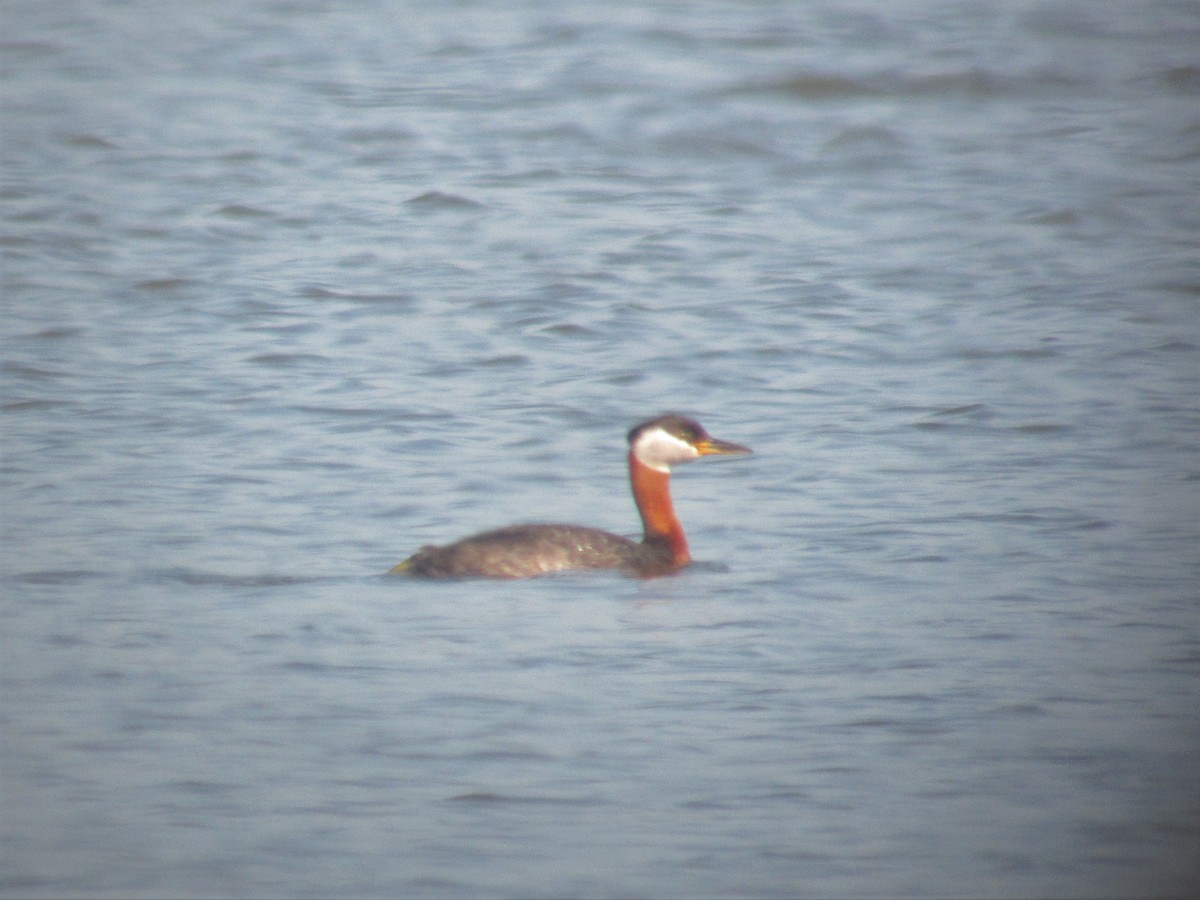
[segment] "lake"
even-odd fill
[[[615,2],[611,3],[4,2],[0,14],[2,372],[0,478],[0,897],[541,897],[1188,896],[1200,888],[1200,158],[1200,7],[1190,3]],[[415,549],[514,521],[563,521],[637,534],[625,467],[625,431],[666,410],[696,416],[715,436],[754,447],[754,457],[703,461],[676,473],[674,493],[697,563],[675,576],[644,581],[603,572],[523,581],[423,581],[385,574]]]

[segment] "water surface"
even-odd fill
[[[1200,16],[1193,4],[567,3],[4,3],[0,60],[3,292],[0,896],[1167,896],[1197,889],[1200,632],[1200,213]],[[623,462],[625,430],[667,409],[696,415],[715,435],[755,447],[754,458],[697,463],[678,474],[674,492],[698,564],[679,576],[645,582],[598,574],[515,583],[421,583],[382,574],[417,547],[518,520],[563,520],[635,533]]]

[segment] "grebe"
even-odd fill
[[[674,509],[669,489],[670,467],[708,455],[752,453],[748,447],[712,438],[698,422],[676,415],[665,415],[634,427],[628,434],[630,479],[634,498],[645,529],[641,543],[598,529],[574,525],[552,524],[515,525],[481,533],[445,546],[426,546],[390,571],[424,577],[470,577],[527,578],[564,570],[617,569],[647,577],[672,573],[692,561],[687,541]]]

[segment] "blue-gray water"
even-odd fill
[[[1200,14],[1195,2],[793,3],[0,2],[3,602],[0,606],[0,896],[1186,896],[1200,886]],[[754,446],[754,458],[701,462],[677,474],[675,494],[699,564],[677,577],[644,582],[603,574],[514,583],[420,583],[380,574],[419,546],[513,521],[556,519],[636,532],[623,466],[624,430],[665,409],[695,414],[715,435]]]

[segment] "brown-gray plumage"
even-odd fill
[[[639,570],[657,567],[667,571],[672,565],[671,547],[663,541],[645,545],[600,529],[564,524],[522,524],[491,530],[443,547],[425,546],[403,564],[408,574],[426,577],[451,577],[465,575],[487,575],[492,577],[525,578],[562,570],[615,569],[629,568]]]

